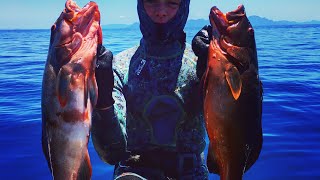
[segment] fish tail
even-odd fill
[[[210,142],[208,151],[207,160],[207,166],[210,173],[220,174],[219,173],[219,168],[217,164],[216,157],[215,159],[214,152],[212,147],[212,143]]]
[[[84,159],[80,167],[78,174],[77,180],[87,180],[91,179],[92,171],[92,169],[90,161],[89,153],[87,151],[84,158]]]

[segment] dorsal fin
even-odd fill
[[[95,77],[94,76],[92,77],[88,80],[89,89],[88,87],[89,93],[89,97],[92,105],[95,106],[97,102],[98,93],[96,81]]]
[[[87,86],[89,86],[88,82],[88,78],[87,75],[84,74],[84,81],[83,79],[84,83],[83,81],[84,85],[84,107],[86,110],[89,96],[88,92],[89,94],[89,87]]]
[[[208,73],[209,69],[207,68],[201,79],[200,84],[200,86],[201,90],[200,88],[201,97],[203,97],[207,94],[204,94],[207,92],[205,92],[207,88],[208,85],[207,78]]]

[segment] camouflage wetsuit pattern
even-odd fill
[[[154,24],[143,7],[143,0],[138,0],[138,13],[140,21],[140,29],[143,35],[139,46],[124,51],[115,56],[113,60],[114,84],[112,95],[115,102],[113,106],[106,110],[96,110],[93,119],[97,122],[108,128],[102,129],[98,127],[93,127],[92,139],[99,156],[108,163],[116,165],[114,173],[115,178],[121,177],[130,173],[134,173],[148,179],[208,179],[208,171],[204,161],[203,154],[205,147],[205,127],[202,112],[202,107],[200,91],[200,82],[196,74],[197,58],[189,45],[185,43],[186,36],[183,30],[188,17],[190,0],[182,0],[177,13],[174,18],[164,25]]]
[[[194,180],[198,175],[200,180],[207,176],[206,168],[201,155],[205,147],[205,131],[199,92],[199,80],[196,75],[196,64],[197,58],[194,54],[189,45],[177,47],[181,49],[178,53],[159,57],[146,55],[144,51],[144,45],[142,41],[140,46],[129,49],[118,54],[114,59],[113,64],[115,79],[115,87],[113,92],[113,96],[115,101],[114,108],[115,113],[121,125],[123,135],[127,137],[127,150],[131,156],[148,154],[152,152],[172,152],[176,154],[176,158],[163,162],[178,171],[176,172],[193,176]],[[185,172],[177,172],[184,170],[178,169],[180,158],[179,156],[192,156],[197,162],[191,171]],[[153,154],[155,163],[163,161],[166,157],[162,157],[157,154]]]

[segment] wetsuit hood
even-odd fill
[[[183,30],[185,26],[189,13],[189,8],[190,0],[181,0],[181,3],[176,15],[168,22],[164,24],[154,23],[150,17],[147,14],[144,8],[143,1],[144,0],[137,0],[137,9],[140,22],[140,29],[144,39],[147,41],[161,43],[168,43],[176,40],[185,42],[186,35],[185,34]]]

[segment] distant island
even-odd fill
[[[319,24],[320,26],[320,21],[316,21],[316,20],[304,22],[286,21],[287,20],[277,21],[271,20],[263,17],[257,16],[250,16],[248,17],[253,27],[266,26],[275,26],[290,25],[309,24]],[[102,28],[105,29],[139,29],[139,23],[135,22],[137,23],[129,24],[112,24],[102,25]],[[198,19],[196,20],[192,19],[187,21],[186,28],[200,28],[209,23],[209,21],[204,19]]]

